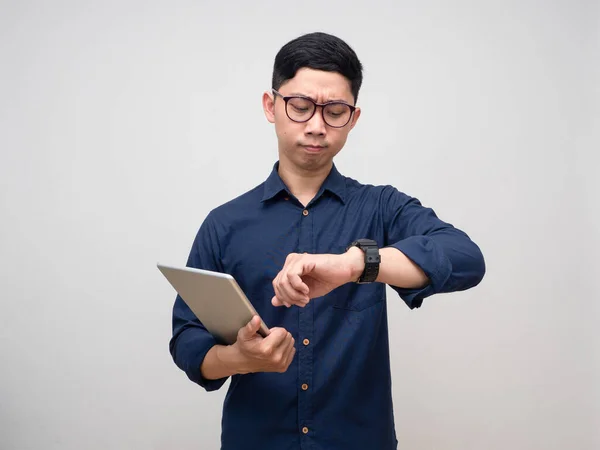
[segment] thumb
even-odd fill
[[[260,328],[261,321],[258,315],[254,315],[250,322],[243,327],[241,331],[241,337],[246,340],[252,339],[257,332]]]

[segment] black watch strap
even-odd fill
[[[376,241],[368,239],[358,239],[348,246],[347,250],[352,247],[355,246],[361,249],[364,253],[365,267],[363,272],[357,281],[360,284],[374,282],[377,278],[379,272],[380,260],[379,248]]]

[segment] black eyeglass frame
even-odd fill
[[[282,98],[285,103],[285,109],[287,117],[294,122],[299,123],[305,123],[311,120],[315,113],[316,113],[317,107],[321,107],[321,113],[324,123],[333,128],[342,128],[348,125],[352,119],[353,116],[356,109],[356,107],[345,102],[336,101],[332,101],[324,103],[318,103],[309,97],[296,95],[294,96],[284,96],[276,90],[272,89],[273,94],[278,96]],[[297,120],[292,118],[288,112],[288,104],[289,100],[297,98],[306,100],[314,104],[315,106],[311,115],[307,119],[303,120]],[[350,114],[348,120],[345,124],[338,126],[331,125],[325,118],[324,111],[325,107],[332,104],[335,105],[341,104],[350,108]]]

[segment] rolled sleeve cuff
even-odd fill
[[[204,378],[201,373],[200,367],[208,351],[217,343],[211,334],[203,330],[188,329],[179,336],[175,345],[175,353],[172,355],[182,370],[184,370],[189,379],[202,387],[207,391],[214,391],[219,389],[226,382],[227,377],[215,380],[209,380]]]
[[[401,251],[405,255],[419,267],[420,267],[430,280],[429,284],[423,288],[411,289],[403,288],[395,286],[391,286],[400,296],[411,309],[417,308],[421,306],[424,298],[443,291],[444,286],[452,274],[452,264],[445,254],[442,247],[432,239],[426,236],[412,236],[389,246]]]

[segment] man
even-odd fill
[[[222,425],[222,449],[329,449],[397,449],[393,415],[385,286],[390,285],[411,309],[419,307],[424,298],[437,293],[464,290],[479,284],[486,269],[481,251],[465,233],[438,219],[433,211],[393,187],[364,185],[339,173],[333,162],[362,113],[356,103],[362,80],[362,66],[353,50],[341,39],[324,33],[312,33],[295,39],[281,48],[275,59],[271,91],[264,93],[262,100],[266,119],[274,124],[278,142],[279,158],[266,182],[210,212],[202,224],[191,249],[188,266],[232,274],[271,330],[266,339],[257,334],[260,321],[257,316],[239,332],[236,344],[224,346],[217,343],[178,296],[174,306],[171,352],[175,362],[192,380],[208,391],[217,390],[232,376],[224,405]]]

